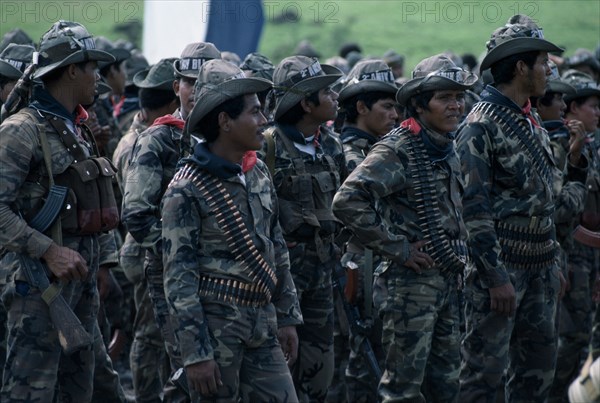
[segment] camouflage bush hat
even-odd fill
[[[238,67],[241,65],[242,61],[240,57],[240,56],[233,52],[228,51],[225,51],[221,52],[221,58],[226,61],[231,63]]]
[[[253,52],[248,54],[240,66],[240,69],[243,70],[248,77],[255,77],[264,78],[269,80],[273,79],[274,66],[270,60],[265,56],[257,52]]]
[[[0,54],[0,75],[7,78],[17,80],[21,77],[27,67],[32,63],[33,53],[35,50],[34,46],[29,45],[9,44]]]
[[[200,67],[206,62],[215,59],[221,59],[221,53],[211,42],[200,42],[188,44],[181,53],[181,57],[174,62],[175,75],[178,77],[184,77],[192,79],[197,79]]]
[[[329,86],[336,82],[342,75],[340,70],[332,66],[325,64],[320,64],[317,59],[304,56],[292,56],[282,60],[275,68],[273,76],[276,92],[276,104],[274,112],[274,118],[277,119],[295,105],[312,93],[316,92]]]
[[[548,78],[548,82],[547,87],[548,91],[568,95],[572,95],[576,93],[575,88],[568,84],[568,83],[561,79],[557,65],[553,61],[549,61],[548,64],[550,68],[551,72],[550,76]]]
[[[133,80],[136,74],[141,71],[148,69],[150,66],[147,60],[140,50],[134,48],[131,52],[131,57],[127,61],[126,65],[127,77],[126,82],[126,86],[134,85]],[[171,60],[176,60],[176,58],[172,58]]]
[[[186,122],[186,132],[197,131],[202,132],[197,127],[199,123],[208,113],[221,104],[240,95],[258,93],[272,88],[272,82],[262,78],[248,78],[239,67],[220,59],[216,59],[205,62],[200,68],[194,88],[195,104]]]
[[[338,99],[340,103],[360,93],[371,92],[382,92],[391,94],[392,98],[398,89],[395,83],[393,73],[385,61],[381,60],[364,60],[357,63],[347,76],[340,91]]]
[[[403,84],[396,94],[396,101],[405,107],[410,98],[418,94],[429,91],[444,90],[466,90],[472,87],[477,81],[478,77],[473,73],[467,71],[459,67],[445,54],[439,54],[425,59],[418,63],[412,73],[412,79]]]
[[[34,74],[34,78],[39,78],[51,71],[64,66],[77,63],[90,61],[105,62],[112,62],[115,60],[113,56],[106,52],[96,49],[95,41],[93,37],[82,24],[61,20],[54,24],[41,38],[39,46],[39,51],[38,68]]]
[[[140,88],[148,88],[162,90],[166,90],[173,89],[173,82],[175,79],[173,62],[178,58],[167,58],[161,60],[147,69],[140,71],[134,76],[133,83]]]
[[[106,52],[113,56],[115,60],[112,62],[100,61],[97,66],[101,69],[112,64],[119,63],[130,58],[132,53],[127,49],[116,47],[116,45],[108,39],[102,36],[95,37],[96,48]]]
[[[486,44],[487,52],[480,65],[480,71],[486,70],[500,60],[512,55],[530,51],[562,52],[563,49],[544,39],[542,29],[531,23],[527,25],[516,23],[506,25],[497,29],[492,33],[491,38]]]
[[[596,96],[600,97],[600,88],[593,78],[586,74],[576,70],[568,70],[563,73],[562,80],[571,86],[575,89],[575,93],[567,95],[564,97],[566,104],[573,100],[590,96]]]
[[[0,52],[2,51],[11,44],[29,45],[34,46],[35,45],[31,37],[24,31],[20,28],[15,28],[4,34],[0,43]]]

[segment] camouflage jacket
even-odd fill
[[[371,147],[379,140],[374,136],[359,129],[351,126],[344,126],[341,131],[340,140],[342,141],[344,154],[348,173],[352,172],[365,158]]]
[[[502,130],[498,122],[487,114],[474,110],[467,116],[465,125],[461,128],[457,141],[465,183],[465,191],[463,199],[465,222],[469,231],[469,242],[470,252],[484,287],[496,287],[509,282],[505,264],[499,259],[501,249],[496,235],[495,226],[496,221],[506,222],[515,219],[527,220],[533,217],[551,218],[555,212],[556,200],[554,187],[556,171],[547,133],[539,124],[539,118],[533,117],[535,124],[522,112],[521,108],[494,88],[487,86],[488,96],[483,98],[493,104],[495,108],[511,109],[511,119],[514,124],[522,124],[529,128],[528,138],[536,143],[549,170],[549,175],[542,174],[521,143],[516,137]]]
[[[331,210],[331,203],[336,190],[347,175],[346,166],[342,146],[336,134],[325,127],[321,126],[319,139],[315,146],[315,157],[297,148],[296,144],[304,145],[303,135],[293,126],[282,125],[271,128],[274,141],[275,149],[270,151],[266,140],[261,157],[268,160],[267,155],[273,151],[275,159],[273,179],[280,205],[280,221],[286,240],[292,242],[310,242],[314,235],[315,229],[320,229],[322,235],[334,235],[339,229]],[[313,178],[306,186],[301,184],[301,174],[297,169],[299,164],[303,165],[307,174]],[[309,206],[314,203],[314,208]]]
[[[365,246],[371,248],[377,254],[397,264],[403,264],[409,257],[409,244],[424,239],[423,229],[419,225],[418,214],[415,201],[415,178],[409,167],[411,157],[408,150],[409,136],[418,136],[420,142],[426,136],[435,143],[445,144],[448,148],[444,158],[438,159],[430,156],[435,194],[438,203],[442,229],[449,240],[466,240],[466,231],[462,222],[461,212],[462,208],[461,201],[462,186],[459,160],[451,142],[438,135],[437,140],[426,130],[422,128],[418,134],[412,134],[407,128],[400,128],[389,133],[373,146],[364,160],[350,175],[338,191],[333,202],[333,210],[335,214]]]
[[[146,248],[152,249],[155,254],[160,255],[161,224],[160,219],[160,202],[165,191],[175,172],[177,162],[185,153],[181,146],[183,124],[178,110],[172,115],[168,115],[160,119],[167,118],[171,124],[154,124],[139,135],[133,147],[125,181],[122,211],[122,219],[128,231],[136,241]]]
[[[163,260],[165,272],[165,292],[170,305],[171,312],[178,324],[176,331],[185,365],[213,358],[213,351],[202,307],[203,298],[198,295],[199,285],[199,273],[219,278],[251,282],[246,266],[231,252],[224,233],[213,212],[192,181],[186,178],[172,181],[165,194],[162,204],[162,214]],[[212,154],[203,143],[196,147],[193,157],[181,161],[197,165],[219,178],[236,205],[257,249],[268,264],[276,270],[278,282],[272,300],[276,308],[279,327],[302,324],[302,318],[294,284],[289,269],[289,256],[278,221],[278,208],[277,199],[267,167],[260,160],[244,174],[245,183],[238,174],[242,172],[239,166],[226,161]]]
[[[31,228],[22,217],[38,212],[43,204],[48,192],[48,177],[40,141],[40,129],[45,130],[51,154],[51,167],[53,175],[61,174],[74,162],[74,158],[63,144],[52,125],[33,108],[27,108],[10,117],[0,125],[0,159],[2,166],[0,173],[0,249],[28,255],[33,258],[40,258],[52,243],[52,239],[47,235]],[[94,255],[99,253],[99,265],[113,265],[117,263],[116,248],[114,234],[100,234],[82,237],[72,236],[63,238],[63,245],[79,251],[93,243],[83,242],[82,238],[98,239],[102,249],[93,251]],[[73,117],[46,92],[43,101],[35,104],[46,115],[63,119],[68,127],[74,128]],[[78,140],[88,152],[92,152],[89,144],[82,140]]]

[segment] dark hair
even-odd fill
[[[12,82],[16,82],[15,83],[19,80],[17,79],[9,78],[5,76],[0,75],[0,89],[1,91],[4,87],[6,85]]]
[[[556,94],[560,94],[561,93],[550,91],[546,91],[544,95],[541,97],[530,97],[531,104],[535,107],[541,104],[542,105],[547,106],[551,106],[551,105]]]
[[[491,66],[491,72],[495,85],[511,83],[515,75],[515,68],[519,60],[521,60],[531,69],[534,65],[540,52],[541,51],[529,51],[511,55],[498,61]]]
[[[117,70],[119,69],[121,65],[125,60],[121,60],[121,61],[113,63],[110,64],[103,67],[99,70],[100,75],[103,77],[107,77],[108,73],[113,65]]]
[[[429,111],[429,103],[433,97],[436,91],[427,91],[422,93],[415,95],[409,99],[405,108],[405,117],[408,118],[412,117],[414,118],[418,117],[417,107],[419,107]],[[414,99],[414,105],[412,104]]]
[[[70,65],[63,66],[49,72],[41,77],[41,81],[45,84],[48,82],[58,80],[68,68]],[[82,61],[84,62],[75,63],[76,67],[83,71],[85,70],[86,66],[89,61]]]
[[[360,93],[345,100],[342,104],[343,109],[345,113],[345,121],[352,124],[356,123],[359,114],[358,113],[356,105],[358,101],[363,101],[366,107],[370,110],[375,103],[382,99],[391,99],[395,103],[394,95],[386,92],[376,91]]]
[[[300,101],[296,104],[277,119],[275,119],[277,123],[289,125],[294,125],[299,122],[306,113],[302,107],[302,106]],[[312,93],[305,97],[305,101],[313,103],[316,107],[320,105],[319,96],[319,91],[317,91]]]
[[[571,111],[571,107],[572,103],[574,103],[579,106],[583,105],[588,99],[592,97],[598,95],[587,95],[589,96],[574,98],[576,99],[572,99],[568,102],[567,103],[567,107],[564,114],[572,112]]]
[[[211,143],[215,141],[219,134],[219,119],[218,117],[221,112],[225,112],[231,119],[237,119],[243,111],[245,107],[245,95],[241,95],[224,102],[213,109],[199,122],[198,127],[200,132],[205,139],[207,143]]]
[[[167,105],[177,98],[174,91],[172,89],[168,90],[155,89],[151,88],[141,88],[139,91],[139,97],[140,107],[153,111]]]

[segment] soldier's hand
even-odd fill
[[[410,244],[409,248],[410,252],[409,258],[404,262],[404,266],[408,267],[420,274],[422,269],[426,269],[431,268],[434,264],[433,259],[426,253],[419,250],[426,245],[427,241],[422,240]]]
[[[288,367],[292,367],[296,360],[297,359],[298,347],[299,342],[295,326],[286,326],[278,329],[278,339],[285,357]]]
[[[60,280],[64,280],[68,281],[73,280],[85,280],[88,275],[88,269],[85,260],[78,252],[66,247],[59,246],[53,242],[46,252],[42,256],[43,259],[52,273]]]
[[[185,367],[187,379],[189,387],[204,396],[208,396],[216,394],[219,387],[223,386],[219,367],[215,360],[210,360],[194,364]]]
[[[585,127],[581,121],[577,120],[569,120],[567,124],[568,129],[570,134],[569,143],[570,163],[576,166],[578,165],[581,154],[582,149],[586,141],[587,137]]]
[[[516,307],[516,297],[515,293],[514,288],[510,281],[503,285],[497,287],[493,287],[489,288],[489,292],[491,301],[490,305],[490,309],[495,312],[501,315],[511,316],[515,313]]]

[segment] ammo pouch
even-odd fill
[[[62,228],[64,232],[75,235],[87,235],[95,233],[108,231],[117,227],[119,222],[119,213],[112,185],[112,179],[117,170],[107,157],[95,157],[76,162],[69,166],[65,172],[55,177],[55,184],[69,188],[66,204],[61,215]]]

